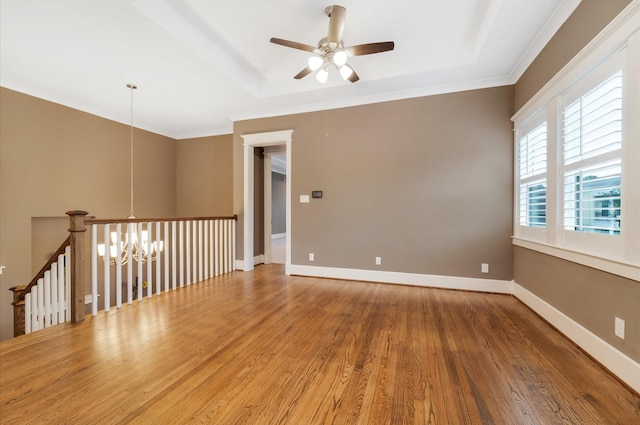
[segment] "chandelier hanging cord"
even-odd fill
[[[130,213],[129,218],[135,218],[134,209],[134,156],[133,133],[133,93],[138,87],[134,84],[130,83],[126,86],[131,89],[131,99],[130,103],[131,107],[130,112]]]

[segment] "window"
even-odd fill
[[[623,106],[622,91],[623,86],[622,71],[618,70],[598,85],[573,101],[564,108],[562,125],[564,178],[564,230],[620,235],[621,185],[622,121]]]
[[[546,201],[547,185],[546,181],[547,161],[547,123],[543,122],[530,131],[520,137],[518,144],[518,166],[520,194],[519,211],[519,222],[520,226],[546,227]]]
[[[514,115],[514,244],[588,266],[637,280],[640,272],[640,153],[640,75],[637,71],[640,56],[640,8],[636,8],[595,39],[556,75]]]

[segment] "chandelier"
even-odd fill
[[[110,255],[109,264],[116,264],[116,258],[120,252],[120,264],[125,265],[129,260],[129,251],[131,251],[131,256],[138,262],[144,263],[148,260],[155,261],[158,252],[163,251],[164,245],[162,240],[158,241],[149,241],[148,232],[141,229],[141,223],[129,222],[123,240],[119,232],[110,232],[111,243],[109,247],[109,253]],[[131,94],[130,107],[130,213],[128,219],[136,219],[134,211],[134,140],[133,133],[134,129],[133,122],[133,93],[138,87],[134,84],[129,83],[127,86],[130,90]],[[98,252],[99,256],[105,259],[106,249],[105,244],[97,244]],[[129,235],[131,235],[131,239],[129,242]],[[128,248],[131,243],[131,249]]]

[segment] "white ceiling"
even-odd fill
[[[123,123],[130,121],[130,93],[127,82],[139,85],[134,95],[134,126],[179,139],[183,138],[231,133],[234,120],[286,114],[514,83],[581,0],[452,0],[336,1],[347,9],[343,38],[345,46],[382,41],[395,41],[394,51],[348,59],[361,78],[357,83],[344,82],[335,71],[324,86],[311,75],[299,81],[292,77],[305,67],[309,53],[269,43],[271,36],[313,45],[326,35],[329,20],[323,10],[332,0],[0,0],[0,85]]]

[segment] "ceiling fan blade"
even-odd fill
[[[312,72],[312,69],[309,67],[307,67],[294,76],[294,79],[301,79],[303,78]]]
[[[329,24],[328,34],[327,41],[330,43],[335,43],[336,47],[340,42],[342,38],[343,31],[346,14],[346,10],[344,7],[337,5],[332,5],[330,11],[326,13],[329,14],[330,19]]]
[[[348,78],[348,80],[352,83],[354,83],[360,79],[357,73],[356,73],[354,69],[352,73]]]
[[[352,46],[344,49],[346,50],[350,56],[359,56],[373,54],[393,50],[396,44],[392,41],[388,42],[381,42],[364,44]]]
[[[314,52],[317,48],[315,47],[301,43],[296,42],[282,39],[278,38],[271,38],[270,41],[272,43],[296,49],[310,52]]]

